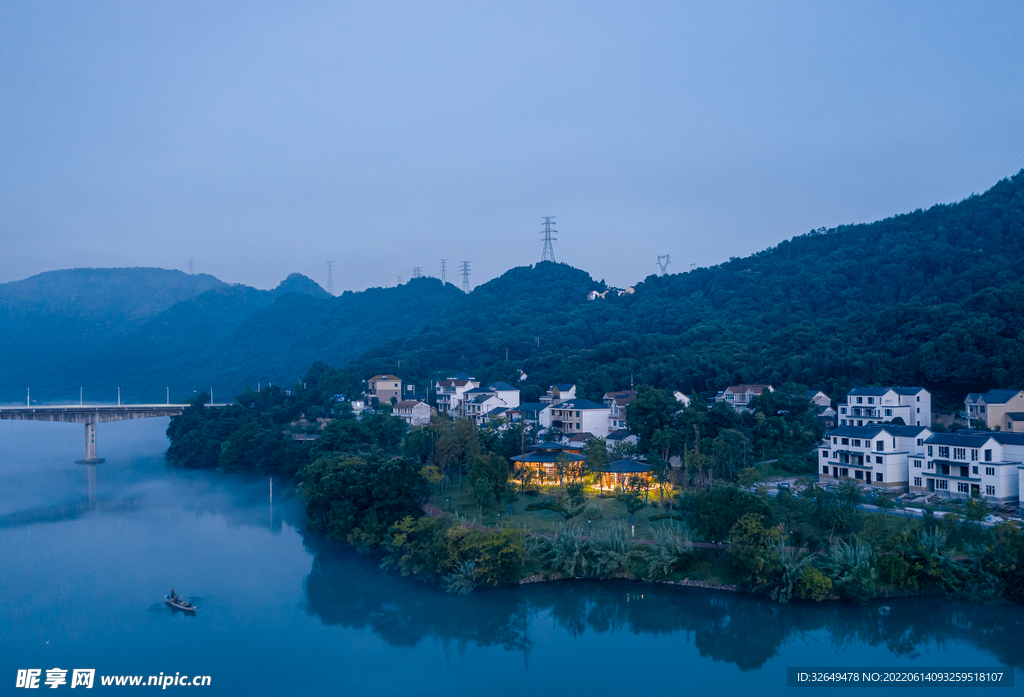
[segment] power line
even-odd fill
[[[334,286],[332,270],[333,264],[333,260],[327,260],[327,274],[326,289],[329,294],[334,295]]]
[[[667,255],[658,255],[657,260],[657,264],[661,270],[661,274],[664,275],[668,266],[671,262],[670,261],[670,255],[666,254]],[[664,259],[664,262],[661,261]]]
[[[440,259],[441,268],[441,272],[440,279],[443,285],[446,281],[446,271],[447,267],[446,263],[447,259]]]
[[[555,261],[552,242],[558,238],[552,237],[552,233],[556,233],[557,230],[552,229],[552,221],[555,216],[548,216],[543,217],[544,223],[544,229],[542,233],[544,236],[544,246],[542,254],[542,261]]]
[[[462,290],[467,293],[470,291],[469,281],[470,269],[470,262],[468,261],[461,262],[462,286]]]
[[[188,274],[193,276],[194,272],[194,258],[189,258],[188,261]]]
[[[415,278],[421,278],[422,276],[422,268],[420,267],[414,267],[412,277]]]

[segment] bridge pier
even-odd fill
[[[77,460],[75,464],[82,464],[93,465],[105,462],[105,459],[97,458],[96,443],[96,423],[88,421],[85,425],[85,458],[82,460]]]

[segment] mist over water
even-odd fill
[[[12,688],[18,668],[95,668],[98,675],[211,675],[210,695],[414,694],[419,695],[630,694],[640,690],[671,694],[784,693],[786,666],[1014,667],[1018,681],[1024,664],[1024,611],[1018,606],[987,606],[927,598],[892,600],[861,607],[835,603],[776,605],[742,595],[628,583],[561,582],[451,596],[424,584],[379,572],[377,561],[324,543],[306,534],[302,500],[281,481],[275,481],[272,508],[267,480],[171,469],[164,462],[166,419],[100,424],[97,445],[106,462],[94,469],[73,463],[83,455],[82,426],[0,420],[0,685]],[[199,607],[194,616],[170,610],[162,600],[171,587]],[[852,691],[886,695],[886,687]]]

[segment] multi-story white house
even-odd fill
[[[562,402],[576,398],[576,385],[571,383],[553,384],[547,391],[546,395],[539,397],[540,401],[546,403],[555,403]]]
[[[751,401],[765,391],[774,392],[774,388],[770,385],[763,385],[757,384],[745,385],[744,384],[727,387],[714,398],[714,402],[723,402],[730,405],[738,412],[742,413],[750,410],[749,407]]]
[[[621,391],[604,393],[603,402],[610,410],[609,415],[608,433],[621,429],[626,428],[626,414],[628,406],[636,397],[636,391],[632,389]]]
[[[474,378],[464,373],[460,373],[454,376],[440,380],[436,383],[435,392],[437,407],[440,413],[454,416],[460,414],[464,394],[470,390],[479,388],[481,383]]]
[[[983,497],[994,503],[1005,503],[1019,500],[1020,484],[1020,468],[1024,462],[1024,434],[996,432],[968,431],[963,430],[952,433],[932,434],[925,442],[926,452],[921,456],[911,458],[910,475],[910,492],[935,493],[952,498]]]
[[[846,403],[839,406],[838,422],[839,426],[867,426],[889,422],[898,417],[902,419],[905,425],[931,427],[931,393],[920,387],[867,387],[853,389],[847,396]]]
[[[573,399],[564,402],[554,403],[549,406],[550,414],[550,427],[557,428],[567,435],[588,432],[598,438],[605,438],[608,434],[610,407],[584,399]]]
[[[480,387],[465,391],[462,396],[463,412],[462,416],[473,419],[478,426],[486,424],[488,417],[497,410],[501,410],[501,413],[518,408],[520,404],[520,391],[504,382],[497,382],[485,387]]]
[[[965,400],[965,410],[964,415],[973,426],[975,421],[982,421],[987,429],[1015,432],[1024,432],[1024,390],[1012,389],[996,389],[983,393],[969,393]]]
[[[848,479],[880,488],[890,489],[897,488],[902,489],[908,487],[909,463],[912,458],[924,457],[926,440],[932,435],[930,428],[887,424],[879,426],[839,426],[819,446],[819,477],[821,481]]]
[[[367,380],[367,390],[365,394],[368,400],[377,400],[378,403],[385,404],[390,403],[392,398],[398,400],[402,400],[402,380],[394,375],[386,374],[388,375],[377,375]]]
[[[404,400],[395,404],[393,410],[393,415],[402,418],[411,427],[422,426],[428,424],[432,415],[436,414],[436,410],[428,405],[424,402],[416,400]]]

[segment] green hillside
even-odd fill
[[[1024,383],[1024,171],[958,203],[931,207],[872,223],[815,230],[751,256],[681,274],[647,277],[631,294],[588,302],[587,291],[598,286],[586,273],[550,262],[516,269],[474,290],[465,302],[436,318],[418,333],[372,350],[355,364],[364,373],[395,371],[400,359],[404,376],[423,381],[453,368],[475,371],[480,377],[508,379],[516,368],[526,371],[528,393],[556,381],[578,381],[588,398],[634,382],[707,393],[736,382],[791,382],[822,388],[836,398],[853,384],[924,384],[950,405],[966,391]]]

